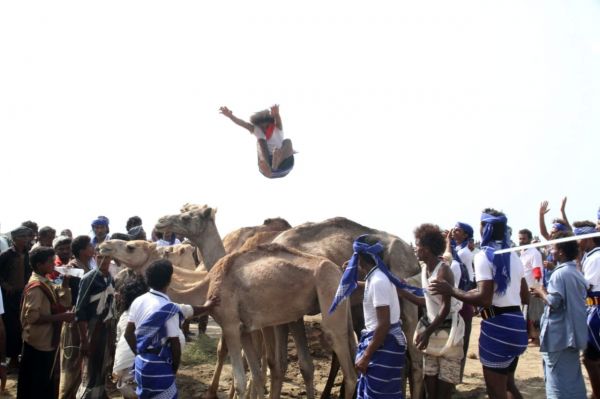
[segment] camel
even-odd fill
[[[333,218],[320,223],[308,223],[285,231],[275,238],[274,242],[308,253],[325,257],[340,265],[352,256],[352,241],[361,234],[372,234],[378,237],[387,248],[384,260],[395,274],[402,278],[408,278],[421,272],[417,260],[411,248],[399,238],[384,232],[365,227],[344,218]],[[214,211],[206,205],[202,206],[186,204],[182,209],[180,214],[161,218],[157,227],[163,226],[177,233],[198,239],[209,232],[216,233],[214,225]],[[403,327],[409,343],[408,347],[411,363],[411,385],[413,397],[419,397],[422,387],[422,368],[421,361],[422,357],[411,341],[417,321],[417,307],[411,304],[403,303],[402,311]],[[282,339],[277,347],[280,354],[279,360],[286,362],[285,351],[280,346],[287,343],[287,339]],[[308,355],[307,348],[303,349],[301,344],[296,342],[298,352]],[[271,392],[276,396],[280,389],[276,386]],[[303,376],[310,374],[310,370],[302,370]],[[216,387],[214,383],[211,388],[216,395]],[[215,237],[209,237],[212,242],[218,241]],[[309,383],[307,380],[307,392],[312,392],[309,388]]]
[[[223,238],[223,243],[226,253],[229,254],[240,249],[249,239],[253,238],[255,241],[254,245],[270,242],[270,241],[266,239],[267,235],[263,235],[261,239],[254,237],[258,234],[267,233],[280,233],[291,228],[291,226],[285,219],[279,218],[270,218],[265,220],[262,225],[246,227],[243,227],[228,234]]]
[[[215,263],[225,255],[225,249],[217,228],[215,222],[216,209],[204,205],[202,206],[186,204],[182,208],[180,214],[160,218],[155,227],[156,231],[169,231],[178,234],[184,235],[199,251],[205,268],[208,272]]]
[[[255,383],[254,387],[259,397],[264,397],[262,376],[257,353],[253,346],[249,333],[261,329],[297,321],[307,314],[315,314],[320,312],[323,316],[322,327],[334,351],[338,357],[345,377],[346,395],[347,399],[352,397],[356,381],[356,375],[353,364],[353,355],[356,349],[356,342],[351,326],[347,301],[343,303],[342,308],[329,315],[328,310],[334,297],[342,273],[339,267],[327,259],[307,254],[275,244],[265,244],[253,249],[233,253],[223,259],[209,272],[210,282],[209,295],[218,294],[222,303],[211,312],[212,317],[220,324],[228,347],[233,369],[236,393],[242,398],[245,390],[245,375],[241,353],[243,347]],[[268,354],[270,362],[276,361],[272,349]]]
[[[134,273],[143,275],[148,266],[153,262],[157,260],[162,259],[162,255],[158,251],[155,243],[142,240],[129,241],[117,240],[109,240],[104,242],[100,245],[98,250],[100,255],[110,256],[127,266],[127,269],[122,270],[117,276],[115,280],[119,280],[127,273]],[[200,270],[190,270],[173,265],[174,271],[168,294],[174,302],[190,304],[199,306],[203,304],[207,298],[206,294],[208,287],[208,281],[204,282],[201,288],[201,283],[207,278],[208,272]]]
[[[167,246],[157,247],[156,249],[162,258],[170,260],[173,264],[185,269],[194,270],[205,270],[204,265],[198,266],[194,257],[194,253],[197,249],[192,245],[184,243],[171,246]]]
[[[199,248],[206,269],[210,270],[214,263],[210,263],[210,259],[215,261],[220,254],[224,255],[225,247],[230,251],[234,251],[246,243],[246,248],[252,248],[259,244],[269,242],[282,231],[291,227],[288,222],[280,218],[266,219],[262,226],[245,227],[228,234],[222,243],[215,223],[216,210],[205,205],[185,204],[181,209],[180,214],[165,216],[159,219],[155,227],[159,231],[167,230],[184,236]],[[308,348],[304,332],[304,326],[302,320],[298,320],[290,326],[296,345],[306,348],[299,352],[299,361],[301,365],[302,374],[306,376],[310,375],[306,385],[309,393],[314,391],[308,381],[312,383],[312,363],[301,361],[305,358],[309,359]],[[227,352],[227,347],[221,338],[218,347],[218,357],[212,382],[205,396],[207,398],[216,398],[220,375]],[[283,378],[280,372],[272,371],[271,386],[281,386],[272,378]],[[272,397],[279,397],[272,389],[271,393]],[[209,247],[206,243],[213,243],[214,248]],[[270,338],[276,333],[267,332]],[[210,253],[209,257],[205,258],[205,253]],[[272,370],[275,365],[270,363]]]
[[[155,244],[144,241],[132,241],[110,240],[101,244],[99,248],[100,254],[110,256],[120,261],[133,271],[141,274],[154,261],[160,258]],[[196,272],[174,266],[172,282],[167,293],[174,302],[200,304],[207,298],[210,279],[206,272]],[[312,380],[313,369],[310,360],[306,338],[302,341],[304,333],[302,319],[303,314],[297,318],[302,328],[298,333],[297,321],[290,323],[296,342],[301,371],[311,390],[307,392],[309,397],[314,397],[314,388]],[[283,378],[274,349],[274,345],[270,345],[267,354],[269,365],[272,371],[271,392],[272,397],[277,397],[277,388],[281,386]],[[262,332],[267,334],[267,340],[271,342],[275,340],[274,335],[278,332],[265,326]],[[334,295],[341,274],[335,277],[331,289]],[[253,380],[262,387],[263,378],[257,379],[253,376]],[[273,236],[273,232],[263,232],[258,234]],[[296,259],[300,265],[304,265],[305,259]],[[337,316],[333,319],[336,325],[340,325]],[[266,262],[261,271],[271,266]],[[355,350],[355,342],[351,345],[352,351]],[[247,253],[253,250],[252,249],[239,252]],[[264,292],[264,290],[252,290],[250,291]],[[260,257],[254,254],[254,258],[258,259]],[[349,381],[353,381],[352,373]],[[328,306],[325,301],[322,306]],[[347,366],[352,368],[352,362]],[[236,385],[236,390],[239,394],[239,389]],[[312,309],[306,313],[313,313]],[[256,248],[253,244],[250,248]],[[344,375],[348,375],[346,369]],[[319,309],[313,311],[318,313]],[[216,366],[221,368],[222,364]],[[320,284],[324,284],[324,279]],[[286,324],[290,320],[285,320]]]
[[[393,273],[400,278],[408,279],[420,273],[420,267],[412,248],[400,238],[391,234],[366,227],[345,218],[339,217],[326,220],[319,223],[306,223],[285,231],[275,238],[272,242],[310,254],[325,257],[340,266],[352,256],[352,243],[359,235],[368,234],[374,236],[387,248],[383,259]],[[412,339],[418,319],[418,308],[407,301],[401,301],[402,309],[401,315],[403,324],[403,329],[407,338],[407,342],[410,364],[411,397],[420,397],[423,389],[422,356],[413,343]],[[362,319],[362,293],[359,294],[357,289],[357,295],[353,295],[353,304],[360,305],[352,311],[353,316],[359,313],[353,320]],[[333,382],[331,379],[326,387],[322,397],[328,397]],[[277,345],[279,350],[284,350],[278,345],[285,345],[286,341],[283,341]],[[337,370],[332,363],[333,378]],[[361,298],[356,298],[358,294]]]

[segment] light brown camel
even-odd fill
[[[173,264],[185,269],[196,270],[198,266],[194,257],[194,253],[196,250],[195,246],[186,243],[169,246],[165,246],[157,247],[156,249],[159,254],[162,258],[167,259]],[[204,268],[203,264],[199,270],[205,269]]]
[[[117,280],[126,274],[132,272],[138,274],[143,275],[147,267],[153,262],[162,258],[156,247],[156,243],[140,240],[131,241],[115,240],[109,240],[102,243],[99,247],[99,254],[113,257],[128,267],[123,270],[117,275]],[[201,284],[207,278],[208,272],[185,269],[173,264],[174,271],[168,293],[169,297],[175,302],[201,306],[207,298],[206,294],[208,287],[208,279],[201,288]]]
[[[217,228],[215,222],[216,209],[204,205],[202,206],[189,204],[185,204],[182,208],[180,214],[168,216],[160,218],[155,227],[156,230],[161,232],[168,231],[178,234],[184,235],[199,251],[205,268],[208,270],[221,258],[225,255],[225,249]]]
[[[128,266],[128,270],[132,270],[137,273],[143,273],[152,262],[160,258],[156,250],[156,245],[145,241],[132,241],[110,240],[101,244],[99,248],[100,254],[111,256]],[[197,304],[205,302],[210,281],[206,272],[196,272],[174,266],[174,270],[172,282],[167,293],[174,302]],[[281,385],[283,377],[277,364],[277,360],[274,345],[267,346],[268,350],[267,355],[272,374],[271,389],[271,396],[275,395],[276,387]],[[310,382],[311,391],[307,391],[309,397],[314,397],[314,389],[312,383],[312,364],[308,364],[310,357],[299,350],[298,353],[301,370],[308,382],[310,377]],[[269,341],[274,341],[276,332],[266,326],[263,330],[267,335]],[[273,265],[266,261],[264,265],[260,266],[262,271],[266,270]],[[339,275],[331,286],[334,293],[339,279]],[[308,347],[306,342],[299,341],[298,347]],[[253,377],[254,381],[262,387],[262,376],[259,381]],[[313,309],[308,313],[318,313],[320,309]],[[297,286],[303,286],[306,281],[302,280],[302,284],[293,283]],[[258,234],[272,235],[272,232],[264,232]],[[254,254],[253,259],[259,259],[259,255]],[[299,262],[305,262],[304,258],[295,260]],[[290,323],[293,330],[297,323]],[[250,290],[253,291],[267,293],[262,290]],[[310,376],[306,374],[306,370],[310,370]],[[293,338],[298,339],[296,331]],[[280,253],[282,248],[276,248]],[[249,250],[239,252],[249,253]],[[301,269],[305,263],[300,263]],[[354,351],[355,345],[354,341],[352,348]],[[264,256],[271,255],[262,253]],[[297,295],[291,291],[290,294]],[[303,329],[304,324],[300,323]],[[301,316],[297,319],[302,320]]]
[[[259,241],[254,235],[261,233],[280,233],[291,228],[291,226],[285,219],[279,218],[271,218],[264,220],[262,225],[243,227],[227,234],[223,239],[223,243],[226,253],[229,254],[240,249],[252,237],[255,241]],[[261,243],[266,243],[265,239],[266,235],[265,234],[261,240],[260,238]]]
[[[263,396],[263,382],[257,353],[252,343],[249,333],[256,330],[297,321],[307,314],[322,313],[322,327],[334,351],[338,357],[345,376],[346,392],[347,399],[352,397],[356,381],[353,360],[356,344],[349,317],[348,303],[344,302],[343,307],[329,316],[328,311],[334,297],[341,275],[341,268],[324,258],[310,255],[275,244],[267,244],[251,250],[235,252],[222,260],[209,272],[210,282],[209,295],[218,294],[222,303],[210,314],[220,324],[229,349],[233,369],[235,388],[239,397],[243,397],[245,386],[245,375],[241,354],[242,347],[245,352],[259,398]],[[269,351],[269,357],[273,362],[273,352]]]
[[[359,235],[368,234],[374,236],[385,245],[386,250],[383,259],[393,273],[400,278],[407,279],[420,273],[420,267],[412,248],[400,238],[385,232],[366,227],[345,218],[339,217],[326,220],[319,223],[306,223],[285,231],[275,238],[273,242],[307,253],[327,258],[340,266],[351,257],[353,252],[352,243]],[[403,324],[403,329],[407,338],[410,365],[411,397],[419,398],[423,389],[422,356],[413,343],[412,339],[418,319],[418,308],[407,301],[402,301],[401,315]],[[358,303],[357,312],[353,310],[353,319],[359,319],[362,315],[361,298]],[[331,385],[329,383],[322,397],[328,397]]]
[[[221,242],[215,222],[216,210],[204,205],[184,204],[179,214],[171,215],[160,218],[155,227],[159,232],[167,230],[185,236],[202,251],[202,257],[206,261],[205,252],[211,252],[209,259],[215,259],[225,247]],[[228,248],[233,251],[248,241],[247,247],[253,247],[259,244],[269,242],[282,231],[290,227],[288,222],[280,218],[266,219],[262,225],[242,228],[227,235],[225,239]],[[308,345],[305,337],[303,320],[299,320],[289,326],[297,346],[306,348],[299,351],[299,361],[303,376],[307,376],[307,392],[311,392],[308,397],[312,397],[314,390],[312,383],[313,376],[312,362],[308,362]],[[227,352],[227,347],[221,339],[218,348],[218,357],[212,382],[205,396],[207,398],[216,398],[220,375]],[[283,376],[280,372],[274,371],[276,365],[271,362],[271,386],[279,386],[278,379],[282,380]],[[217,248],[211,249],[205,242],[213,243]],[[271,396],[276,399],[278,395],[272,388]],[[205,266],[209,270],[213,265],[206,262]],[[270,337],[275,335],[271,332],[267,332]]]

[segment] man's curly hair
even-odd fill
[[[257,126],[264,123],[274,123],[275,120],[268,109],[260,111],[259,111],[255,113],[250,117],[250,121],[252,125]]]
[[[415,228],[414,233],[415,238],[418,242],[419,247],[420,246],[429,248],[433,255],[437,256],[441,256],[445,250],[446,244],[445,239],[439,226],[429,223],[425,223]]]

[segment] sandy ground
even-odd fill
[[[208,347],[208,354],[204,362],[200,364],[184,364],[178,373],[177,384],[179,388],[179,397],[183,399],[194,398],[201,398],[210,383],[214,366],[214,351],[221,331],[212,321],[209,326],[208,334],[212,339],[203,339],[202,352]],[[530,347],[521,358],[516,372],[517,384],[524,398],[544,398],[545,396],[541,356],[538,347]],[[480,364],[477,358],[477,338],[479,334],[479,319],[475,318],[473,326],[473,332],[468,355],[464,383],[458,386],[454,398],[487,398]],[[307,332],[315,365],[315,379],[317,395],[322,391],[328,375],[330,356],[323,348],[321,343],[322,335],[316,323],[310,323]],[[295,351],[290,347],[290,364],[283,387],[283,398],[302,398],[306,396],[304,384],[296,363]],[[231,368],[227,363],[224,368],[219,387],[219,398],[228,398],[227,393],[231,384]],[[6,393],[0,394],[0,398],[16,397],[16,375],[11,374],[8,380]],[[341,373],[339,373],[334,390],[333,398],[337,398],[341,381]],[[186,351],[198,350],[198,346],[192,344],[187,347]],[[589,395],[590,393],[589,381],[584,370]],[[120,397],[114,393],[111,397]]]

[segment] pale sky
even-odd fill
[[[264,218],[282,216],[294,225],[341,215],[412,241],[412,230],[420,223],[433,222],[449,228],[458,220],[477,225],[480,211],[488,205],[505,211],[514,230],[529,226],[536,235],[539,202],[547,198],[552,209],[546,221],[557,215],[561,197],[568,194],[567,212],[570,220],[595,219],[600,200],[597,178],[600,122],[600,0],[563,1],[469,1],[356,2],[340,1],[177,1],[28,1],[0,2],[0,136],[3,188],[0,197],[0,230],[9,231],[27,219],[79,234],[90,233],[89,222],[100,214],[111,218],[111,232],[124,232],[127,217],[141,215],[147,232],[161,215],[176,213],[184,202],[217,206],[217,226],[222,236],[238,227],[260,224]],[[284,130],[298,151],[295,168],[285,179],[267,180],[256,168],[255,138],[217,113],[222,104],[243,118],[274,103],[280,104]]]

